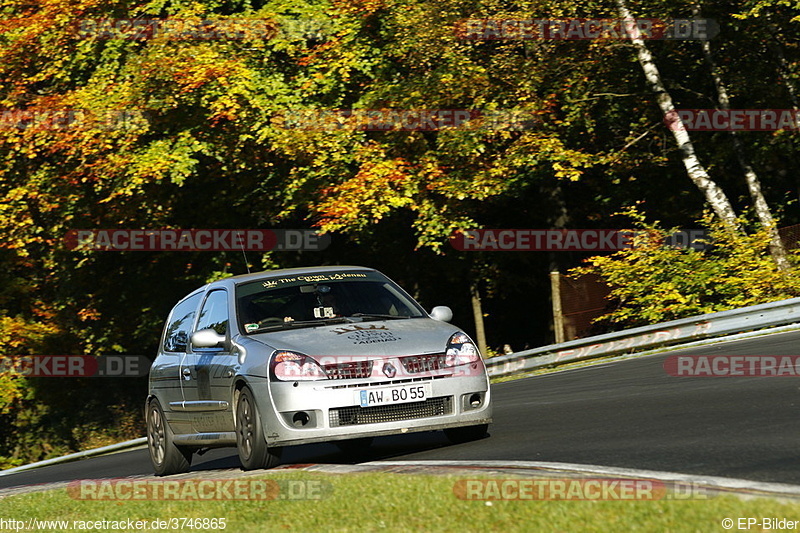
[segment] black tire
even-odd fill
[[[236,412],[236,437],[238,454],[244,470],[248,470],[272,468],[280,463],[281,448],[269,448],[264,436],[264,432],[259,413],[253,398],[253,393],[246,387],[241,390],[237,401]]]
[[[444,429],[444,432],[447,438],[454,444],[463,443],[475,440],[477,440],[486,436],[488,429],[488,424],[479,424],[481,425],[468,426]]]
[[[353,455],[362,452],[366,452],[370,447],[374,439],[373,437],[362,437],[360,438],[336,441],[334,443],[342,452],[349,455]]]
[[[156,475],[161,476],[187,472],[190,468],[193,451],[189,448],[182,447],[175,445],[173,441],[174,435],[172,430],[165,418],[162,409],[158,400],[154,399],[148,403],[146,418],[148,447],[152,464]]]

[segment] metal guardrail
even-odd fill
[[[0,471],[0,476],[8,475],[27,470],[68,462],[74,461],[94,456],[117,452],[146,444],[147,440],[146,437],[139,438],[94,449],[78,452],[55,458],[28,464]]]
[[[595,336],[494,357],[485,361],[490,376],[501,376],[581,360],[645,350],[769,327],[791,324],[800,322],[800,297],[785,300],[692,317]]]

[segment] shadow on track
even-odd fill
[[[309,464],[318,463],[351,465],[371,461],[386,460],[405,455],[453,446],[441,430],[403,435],[379,437],[375,438],[371,446],[355,451],[343,452],[333,443],[310,444],[286,447],[283,452],[280,466],[284,467],[295,464]],[[221,469],[241,468],[235,448],[210,449],[205,455],[194,457],[191,472]]]

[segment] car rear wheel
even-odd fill
[[[269,448],[265,439],[262,423],[251,392],[249,388],[245,387],[240,392],[237,403],[236,430],[237,450],[243,468],[247,470],[271,468],[279,464],[281,448]]]
[[[457,444],[479,439],[485,436],[488,430],[488,424],[481,424],[479,425],[451,428],[445,429],[444,432],[447,438],[453,443]]]
[[[173,441],[174,435],[171,428],[165,418],[158,400],[154,400],[148,403],[146,420],[147,424],[147,435],[148,447],[155,474],[161,476],[187,472],[191,464],[193,450],[175,445]]]

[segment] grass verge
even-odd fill
[[[76,490],[61,489],[0,498],[0,530],[14,530],[7,521],[37,519],[39,531],[78,530],[73,521],[145,521],[149,525],[143,529],[113,527],[109,522],[84,531],[141,531],[166,530],[221,531],[220,527],[211,527],[211,519],[225,518],[225,530],[239,532],[286,531],[439,531],[446,532],[489,531],[586,531],[609,532],[654,531],[691,532],[724,531],[722,519],[732,519],[736,530],[739,519],[753,518],[759,521],[751,530],[776,529],[774,521],[764,528],[764,518],[800,520],[800,502],[761,498],[744,499],[736,496],[699,495],[707,499],[636,501],[629,500],[603,501],[548,500],[502,501],[463,500],[457,497],[454,488],[461,477],[425,475],[368,473],[346,475],[296,471],[237,479],[268,480],[283,490],[273,501],[220,499],[199,501],[175,500],[91,500],[78,498]],[[152,527],[152,520],[201,519],[183,523],[181,527]],[[62,520],[68,524],[51,524],[49,528],[40,523],[47,520]],[[196,486],[200,479],[192,479]]]

